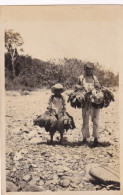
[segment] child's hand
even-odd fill
[[[101,85],[99,83],[95,83],[94,87],[96,88],[94,89],[101,89]]]
[[[56,110],[55,109],[51,109],[52,112],[55,116],[56,114]]]
[[[49,106],[48,105],[47,110],[52,110],[52,108],[53,107]]]

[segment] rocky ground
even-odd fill
[[[109,107],[101,110],[100,117],[100,142],[103,144],[95,148],[92,147],[93,137],[88,139],[88,144],[81,146],[80,143],[82,139],[81,129],[82,123],[81,110],[72,108],[67,103],[67,110],[74,118],[77,129],[71,130],[64,134],[64,139],[62,145],[59,144],[59,133],[56,133],[54,137],[54,145],[50,145],[47,143],[50,138],[48,133],[42,128],[33,125],[33,119],[35,119],[36,115],[40,115],[46,111],[47,104],[50,94],[51,96],[50,90],[40,90],[32,92],[25,91],[25,92],[6,91],[6,171],[7,191],[45,191],[49,190],[54,191],[83,191],[106,190],[110,190],[105,186],[101,186],[99,182],[92,182],[88,170],[96,164],[104,166],[109,166],[119,171],[119,121],[119,108],[118,89],[112,89],[115,96],[115,102],[112,102]],[[92,124],[90,121],[90,131],[92,135]],[[67,100],[68,90],[64,94]]]

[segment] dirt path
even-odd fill
[[[18,92],[13,92],[7,91],[6,94],[6,162],[6,168],[7,190],[18,191],[44,191],[48,190],[55,191],[65,190],[70,191],[85,191],[99,190],[100,188],[99,184],[90,182],[91,177],[88,175],[89,168],[96,164],[105,166],[110,166],[119,171],[119,113],[118,90],[114,90],[115,102],[111,103],[109,107],[101,110],[100,117],[100,141],[104,145],[96,148],[92,148],[93,136],[88,141],[88,145],[82,146],[78,146],[82,139],[81,129],[82,123],[81,114],[81,110],[72,108],[67,103],[67,110],[74,118],[76,126],[76,130],[69,130],[64,136],[63,144],[59,146],[59,140],[60,136],[57,132],[54,137],[54,145],[48,145],[46,141],[50,139],[49,134],[45,130],[35,126],[33,126],[33,119],[38,115],[42,113],[46,110],[47,104],[50,94],[50,90],[39,90],[41,91],[31,92],[27,95],[21,94]],[[67,100],[68,91],[64,94]],[[90,129],[92,129],[92,124],[90,121]],[[102,190],[107,190],[106,188],[102,188]]]

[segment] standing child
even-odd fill
[[[60,94],[63,93],[65,91],[63,87],[60,83],[59,83],[52,86],[51,90],[53,94],[50,98],[48,104],[47,110],[44,114],[40,116],[34,121],[34,125],[38,125],[41,127],[45,126],[46,131],[50,132],[51,142],[52,144],[53,142],[53,137],[56,131],[58,131],[59,132],[61,137],[60,139],[60,143],[62,142],[64,131],[70,129],[74,129],[75,127],[74,121],[72,116],[69,115],[66,111],[66,106],[64,97]]]

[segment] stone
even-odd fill
[[[33,175],[32,178],[33,180],[38,181],[40,180],[40,176],[38,175]]]
[[[28,152],[28,150],[27,149],[23,149],[19,152],[21,152],[21,154],[27,154]]]
[[[24,181],[29,182],[32,178],[32,176],[30,175],[25,175],[23,178]]]
[[[29,139],[34,138],[36,136],[37,132],[35,131],[30,131],[28,135]]]
[[[30,141],[31,144],[38,144],[42,143],[42,139],[40,138],[34,137],[36,138],[32,138]]]
[[[35,168],[39,167],[35,164],[32,164],[30,165],[34,168]]]
[[[6,191],[9,192],[17,192],[18,188],[14,183],[7,181],[6,184]]]
[[[57,180],[58,179],[58,175],[54,175],[53,178],[53,180]]]
[[[58,179],[54,179],[54,181],[53,179],[51,183],[54,184],[58,184],[59,183]]]
[[[63,167],[63,171],[66,172],[71,170],[67,167]]]
[[[70,186],[73,188],[77,188],[79,186],[77,184],[71,183],[70,182]]]
[[[16,152],[14,158],[15,161],[22,160],[23,158],[22,154],[20,153],[22,152]]]
[[[60,180],[59,185],[63,187],[68,187],[70,183],[70,180],[66,179],[62,180]]]
[[[16,172],[18,170],[15,168],[13,168],[13,172]]]
[[[64,175],[62,172],[59,172],[58,175],[60,177]]]
[[[81,177],[79,176],[74,176],[69,180],[73,183],[78,184],[81,182]]]
[[[43,187],[41,187],[34,185],[27,185],[24,190],[25,191],[35,192],[39,192],[44,190]]]
[[[10,170],[6,170],[6,176],[9,176],[10,174]]]
[[[46,183],[44,184],[49,186],[52,182],[52,180],[49,180],[45,182]]]
[[[41,179],[38,183],[39,186],[43,186],[44,185],[44,181],[42,180]]]

